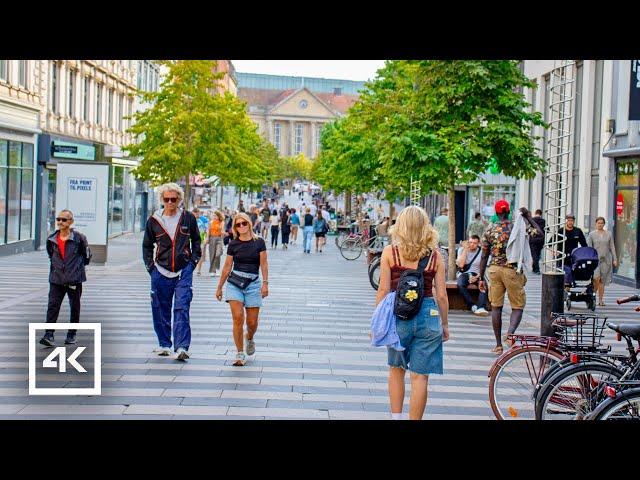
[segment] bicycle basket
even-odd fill
[[[600,317],[594,314],[572,313],[552,313],[552,324],[556,335],[559,341],[559,346],[561,350],[574,351],[594,351],[603,349],[604,328],[607,321],[607,317]]]

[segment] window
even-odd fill
[[[133,98],[129,98],[128,103],[128,110],[127,112],[129,116],[133,115]],[[131,127],[131,126],[133,122],[133,118],[132,120],[131,118],[127,120],[127,127]]]
[[[74,90],[76,75],[76,71],[69,71],[68,92],[68,114],[70,118],[75,116],[74,94]]]
[[[321,136],[323,125],[321,124],[317,124],[316,127],[316,154],[319,154],[321,149]]]
[[[616,166],[616,176],[615,217],[615,246],[618,257],[618,266],[617,275],[634,280],[636,275],[637,228],[638,218],[638,198],[639,166],[638,159],[629,159],[632,161],[619,161]]]
[[[60,113],[59,112],[58,105],[58,76],[59,78],[58,71],[58,66],[56,63],[52,63],[51,66],[51,111],[56,114]]]
[[[277,151],[280,153],[281,149],[281,124],[277,122],[274,125],[274,145]]]
[[[119,103],[118,110],[118,130],[122,132],[123,120],[124,115],[125,117],[124,106],[124,95],[119,95],[118,98]]]
[[[102,100],[103,86],[101,85],[97,85],[96,96],[96,115],[95,122],[98,126],[102,124]]]
[[[302,152],[303,138],[304,125],[299,123],[295,125],[295,149],[293,153],[298,154]]]
[[[25,88],[27,87],[27,61],[25,60],[21,60],[19,61],[18,62],[18,82],[19,86],[21,86]]]
[[[137,64],[137,87],[139,90],[142,89],[142,82],[141,84],[142,75],[143,63],[142,61],[138,61]]]
[[[150,91],[152,90],[152,81],[153,69],[151,65],[147,65],[147,68],[146,73],[147,73],[145,86],[145,90]]]
[[[83,120],[88,121],[89,119],[89,104],[90,82],[90,78],[86,76],[84,80],[83,103]]]
[[[0,60],[0,80],[6,81],[7,79],[7,60]]]
[[[113,102],[114,90],[110,89],[108,93],[107,123],[108,128],[112,128],[113,126]]]
[[[34,175],[33,174],[33,145],[28,143],[0,140],[0,244],[4,244],[32,238],[32,211],[33,205],[32,200]]]

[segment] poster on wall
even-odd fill
[[[108,195],[109,164],[90,164],[68,163],[59,162],[57,167],[56,206],[57,213],[64,208],[73,212],[74,220],[74,228],[85,234],[90,245],[107,245]]]
[[[630,83],[629,112],[629,120],[640,120],[640,60],[632,60],[631,68]]]

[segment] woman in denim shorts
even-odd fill
[[[254,336],[257,330],[259,311],[262,304],[262,299],[268,296],[268,268],[266,246],[264,240],[253,232],[250,216],[243,212],[239,212],[234,216],[232,224],[232,239],[229,243],[226,259],[216,293],[216,299],[222,300],[222,288],[227,282],[226,295],[226,301],[229,303],[233,319],[233,336],[237,349],[234,366],[244,366],[246,362],[246,356],[255,354],[255,347]],[[232,270],[235,275],[253,280],[243,290],[227,280]],[[246,313],[247,334],[243,335],[243,331]],[[244,340],[246,336],[246,355],[244,347]],[[260,269],[262,273],[262,282],[260,278]]]
[[[444,262],[437,248],[437,233],[430,223],[427,214],[421,207],[409,206],[401,211],[394,226],[389,231],[392,238],[392,244],[385,247],[381,259],[380,281],[376,301],[376,306],[391,292],[395,292],[401,275],[404,270],[417,268],[420,259],[428,255],[430,259],[423,273],[424,283],[424,296],[420,311],[410,320],[395,319],[395,326],[403,351],[388,347],[388,364],[390,368],[388,380],[392,419],[401,419],[405,392],[405,371],[410,370],[411,392],[409,408],[409,418],[413,420],[422,419],[426,406],[429,374],[443,374],[443,343],[449,339],[448,315],[449,308],[446,291]]]

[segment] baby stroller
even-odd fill
[[[590,310],[595,311],[596,302],[596,298],[593,286],[593,275],[599,263],[599,257],[596,249],[589,247],[578,247],[571,252],[571,266],[564,265],[565,279],[565,287],[564,298],[567,312],[571,309],[571,301],[585,301]]]

